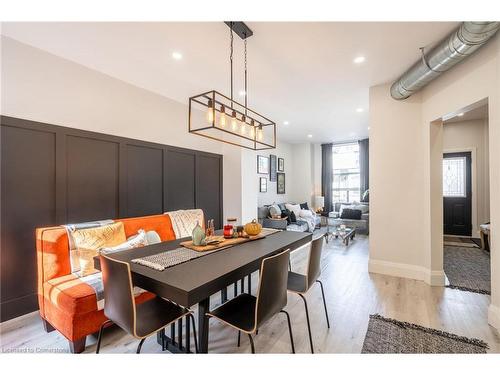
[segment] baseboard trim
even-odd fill
[[[371,259],[369,261],[368,268],[369,272],[404,278],[412,279],[426,282],[428,284],[434,286],[445,286],[445,278],[444,271],[432,271],[424,267],[408,264],[385,261],[381,260]]]
[[[490,305],[488,309],[488,323],[495,328],[500,332],[500,307],[490,304]]]

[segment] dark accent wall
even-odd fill
[[[207,219],[213,218],[218,229],[222,226],[222,155],[187,149],[14,118],[1,115],[1,217],[0,240],[1,304],[0,321],[4,321],[38,309],[36,290],[36,261],[35,228],[40,227],[93,220],[151,215],[178,209],[203,208]]]

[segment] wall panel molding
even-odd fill
[[[40,227],[92,220],[121,218],[150,215],[181,208],[204,208],[207,219],[215,218],[215,225],[220,228],[223,224],[222,189],[222,155],[82,130],[5,116],[1,116],[1,241],[1,322],[37,310],[35,228]],[[23,272],[9,272],[9,269],[19,270]],[[196,168],[201,164],[203,169]]]

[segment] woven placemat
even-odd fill
[[[159,271],[162,271],[168,268],[191,260],[197,258],[222,250],[229,247],[224,247],[218,248],[214,250],[202,252],[191,250],[184,247],[181,247],[176,249],[163,252],[153,255],[134,259],[130,262],[145,266]]]

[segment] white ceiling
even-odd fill
[[[466,121],[481,120],[488,119],[488,106],[489,105],[485,104],[475,108],[468,110],[464,110],[460,112],[455,116],[443,122],[445,124],[460,122]],[[461,116],[457,115],[461,113]]]
[[[363,138],[368,135],[368,87],[394,80],[420,56],[419,48],[437,42],[459,23],[453,22],[398,23],[350,23],[334,22],[330,23],[246,22],[255,34],[248,41],[249,107],[278,123],[278,140],[293,142],[328,142]],[[189,96],[213,89],[229,94],[229,28],[221,22],[209,23],[147,23],[143,22],[117,23],[93,23],[2,23],[2,34],[143,88],[187,104]],[[243,64],[242,41],[235,35],[235,93],[239,100],[238,92],[243,89]],[[352,60],[360,55],[366,56],[366,61],[358,66]],[[179,62],[171,57],[174,51],[182,52],[183,57]],[[357,113],[356,108],[363,108],[365,112]]]

